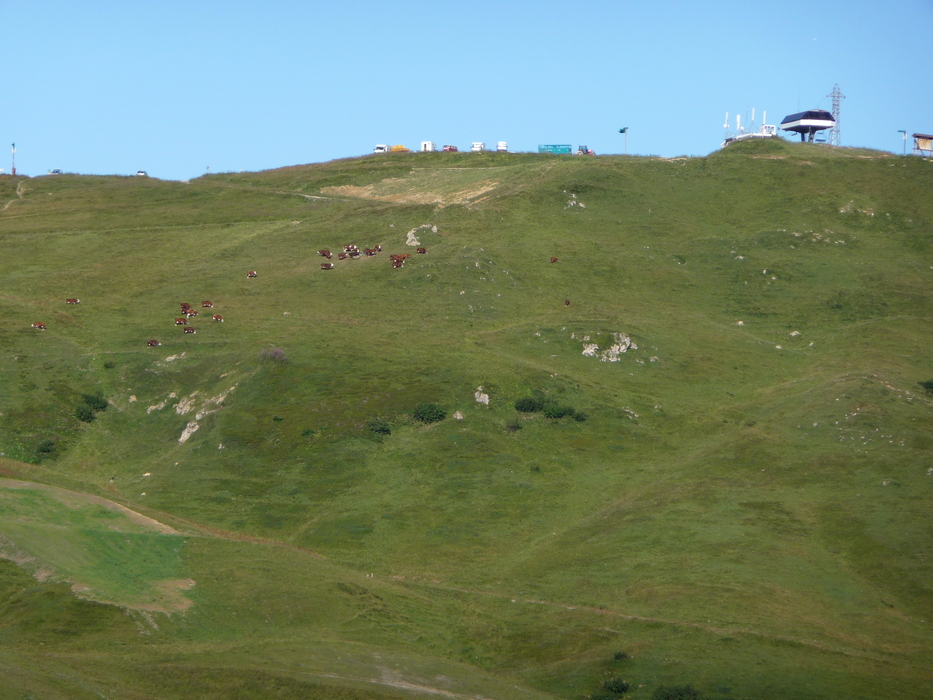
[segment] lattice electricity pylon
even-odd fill
[[[841,146],[840,112],[841,102],[845,97],[841,92],[839,84],[835,84],[833,91],[828,97],[832,97],[832,115],[835,123],[830,132],[830,145],[835,146]]]

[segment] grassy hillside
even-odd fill
[[[0,697],[68,697],[575,698],[600,697],[605,680],[624,677],[635,700],[666,686],[691,684],[706,698],[924,698],[933,694],[931,536],[933,395],[919,383],[932,379],[933,165],[926,160],[773,140],[735,145],[702,159],[556,157],[533,154],[396,154],[177,182],[77,175],[0,179],[0,258],[8,262],[0,302],[0,556],[0,663],[12,671]],[[338,261],[336,253],[348,244],[384,249],[374,257]],[[446,419],[428,424],[412,417],[424,402],[443,406]],[[174,323],[183,301],[200,310],[189,335]],[[321,270],[321,248],[333,250],[334,270]],[[392,269],[388,255],[412,253],[402,269]],[[518,412],[523,397],[543,410]]]

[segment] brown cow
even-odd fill
[[[212,320],[215,321],[223,322],[223,320],[224,320],[222,316],[218,314],[213,314],[212,316]]]
[[[183,330],[185,334],[193,334],[197,332],[195,328],[190,326],[186,326]]]
[[[191,308],[191,304],[187,303],[180,303],[180,307],[182,312],[184,312],[190,309]]]
[[[41,322],[36,322],[32,324],[32,328],[34,328],[40,330],[46,330],[46,324]]]
[[[66,299],[66,304],[77,304],[79,303],[79,299],[75,298],[70,298]]]
[[[334,264],[332,263],[322,263],[321,265],[321,269],[324,270],[329,270],[334,269]]]
[[[375,249],[365,248],[363,252],[367,256],[375,256],[377,251]]]
[[[382,246],[377,244],[374,248],[376,252],[381,252],[382,250]]]
[[[258,277],[258,272],[254,270],[252,270],[247,272],[247,277],[250,278],[254,278]]]
[[[328,259],[332,259],[332,255],[331,252],[327,249],[323,249],[318,251],[318,254]]]
[[[569,299],[565,299],[564,304],[567,306],[569,306],[571,303]]]
[[[189,317],[197,316],[198,312],[192,309],[189,309],[185,311],[186,318],[187,317],[191,318]]]
[[[159,346],[161,345],[160,341],[153,339],[149,340],[148,339],[147,346],[150,347],[154,347]]]
[[[550,260],[551,263],[555,263],[558,262],[558,258],[556,257],[551,257]]]
[[[202,301],[202,308],[213,308],[213,303],[209,301]]]
[[[419,254],[426,254],[426,248],[422,247],[418,247],[416,251]]]
[[[187,318],[175,318],[175,325],[186,325],[189,323],[188,322]]]
[[[344,253],[340,253],[338,254],[338,258],[339,260],[343,260],[347,259],[348,255],[345,251]]]

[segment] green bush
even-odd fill
[[[93,411],[98,412],[106,410],[109,404],[106,399],[98,395],[88,394],[82,394],[82,397],[86,405]]]
[[[629,655],[624,651],[616,651],[613,657],[616,660],[621,660],[628,659]]]
[[[104,368],[107,369],[111,369],[115,367],[116,365],[115,361],[110,360],[108,360],[103,363]]]
[[[434,403],[422,403],[417,406],[413,413],[414,419],[424,423],[430,423],[442,421],[446,416],[446,410],[438,404]]]
[[[629,688],[629,683],[622,679],[613,677],[604,682],[603,689],[614,694],[620,695],[628,692]]]
[[[585,412],[575,411],[573,415],[574,420],[578,422],[583,422],[587,420],[588,416]]]
[[[92,422],[97,417],[94,411],[87,403],[82,403],[77,406],[75,412],[75,417],[80,421],[88,423]]]
[[[926,393],[933,395],[933,379],[924,381],[917,383],[925,389]]]
[[[651,697],[652,700],[698,700],[700,697],[700,693],[689,685],[683,686],[672,686],[668,687],[662,685],[655,690]]]
[[[543,400],[537,397],[530,396],[519,399],[514,403],[517,411],[528,413],[532,413],[540,411],[544,408],[544,404]]]
[[[523,428],[520,421],[516,419],[508,420],[505,425],[506,431],[512,433],[517,432]]]
[[[38,454],[49,454],[55,451],[56,445],[54,441],[50,439],[43,439],[37,446],[36,450]]]
[[[368,419],[366,425],[367,429],[374,433],[382,435],[391,435],[391,427],[388,421],[380,417]]]
[[[574,410],[572,407],[556,404],[549,404],[544,407],[543,412],[544,416],[551,419],[558,419],[570,415],[574,415]]]

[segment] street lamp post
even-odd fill
[[[906,144],[907,134],[906,130],[898,130],[898,133],[901,133],[903,136],[903,155],[906,155]]]

